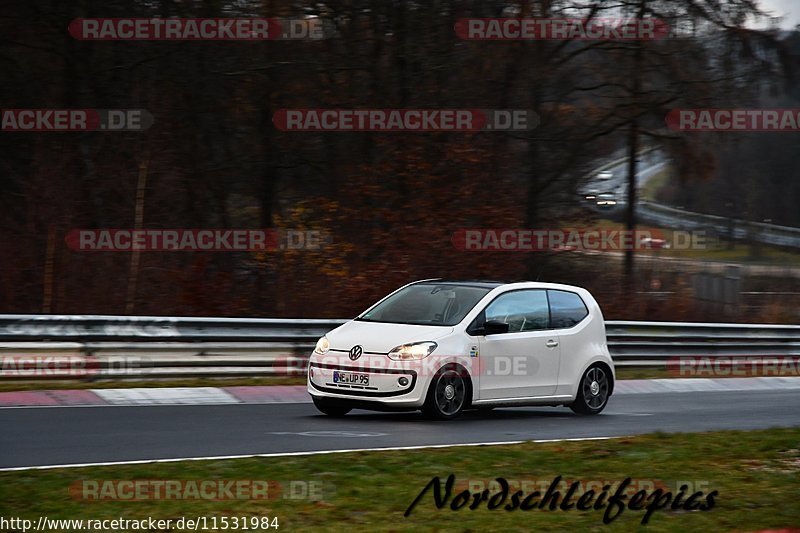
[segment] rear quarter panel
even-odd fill
[[[561,362],[559,372],[559,383],[556,394],[570,395],[574,398],[577,393],[579,380],[587,368],[597,362],[604,362],[609,366],[615,379],[614,366],[608,348],[604,320],[600,307],[588,291],[583,290],[579,292],[589,311],[589,315],[581,322],[571,328],[557,330],[561,351]]]

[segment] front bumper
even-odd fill
[[[419,408],[424,403],[427,386],[418,369],[408,366],[401,368],[393,368],[383,364],[371,364],[369,360],[359,364],[354,364],[325,357],[320,358],[312,356],[309,362],[307,386],[309,394],[316,397],[323,397],[362,402],[367,401],[371,404],[379,404],[401,408]],[[335,383],[333,375],[335,371],[341,371],[368,375],[369,384],[351,383]],[[400,384],[401,378],[406,378],[406,385]]]

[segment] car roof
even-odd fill
[[[414,282],[414,284],[430,283],[450,285],[479,287],[492,289],[506,284],[509,282],[493,280],[469,279],[462,280],[434,278],[432,279],[427,279]]]
[[[566,290],[586,290],[581,287],[556,283],[525,280],[509,281],[487,280],[467,280],[435,279],[427,279],[414,282],[414,284],[423,283],[449,284],[461,286],[468,286],[494,289],[498,288],[509,289],[538,288]]]

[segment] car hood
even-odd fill
[[[397,324],[357,321],[350,321],[327,334],[331,349],[349,351],[354,345],[361,345],[365,352],[387,353],[397,346],[408,343],[426,341],[433,341],[452,333],[455,328],[448,326],[436,326]]]

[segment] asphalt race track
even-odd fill
[[[635,435],[654,431],[677,432],[800,426],[800,390],[768,391],[685,392],[615,395],[602,415],[591,417],[576,416],[566,408],[506,408],[487,412],[469,412],[451,423],[426,420],[420,413],[377,413],[356,410],[343,419],[334,419],[321,415],[308,403],[281,404],[26,408],[0,409],[0,468],[182,458],[433,445]]]

